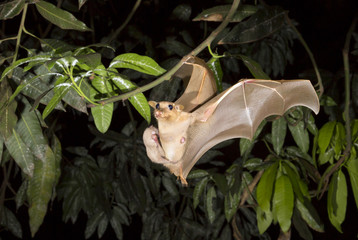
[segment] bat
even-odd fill
[[[192,66],[192,73],[186,89],[180,98],[174,102],[159,102],[149,101],[150,106],[154,108],[154,115],[158,122],[158,129],[152,126],[144,130],[143,139],[148,156],[152,162],[162,164],[178,177],[183,185],[187,185],[186,177],[194,165],[204,153],[217,144],[226,140],[234,138],[244,138],[251,139],[260,123],[267,117],[273,115],[282,115],[289,109],[295,106],[305,106],[317,114],[319,110],[319,100],[310,80],[266,80],[250,79],[242,80],[218,95],[214,96],[216,91],[215,82],[210,69],[206,66],[205,62],[193,56],[186,64]]]

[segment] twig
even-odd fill
[[[138,88],[130,92],[129,92],[98,102],[103,105],[109,103],[118,101],[126,99],[137,94],[148,90],[158,85],[164,81],[169,80],[174,73],[179,69],[188,58],[188,56],[195,56],[208,46],[217,36],[228,24],[231,20],[238,7],[240,0],[234,0],[230,10],[228,14],[224,20],[204,41],[187,55],[182,58],[175,66],[160,77],[148,84]],[[89,103],[88,107],[94,107],[95,105]]]
[[[264,171],[262,170],[257,173],[252,181],[248,186],[248,188],[246,188],[242,194],[241,199],[239,206],[243,206],[245,203],[247,199],[251,194],[261,177]]]
[[[125,20],[123,24],[117,29],[116,30],[112,35],[107,42],[107,44],[110,44],[113,40],[117,38],[117,37],[120,33],[122,31],[132,18],[134,14],[139,6],[141,2],[141,0],[137,0],[130,13],[126,19]]]
[[[15,50],[13,61],[13,63],[16,61],[18,52],[20,45],[21,37],[25,22],[27,10],[28,5],[27,2],[24,6],[21,20],[19,30],[17,36],[17,40]]]
[[[329,180],[329,179],[334,172],[339,168],[341,164],[343,164],[345,160],[346,160],[349,155],[351,149],[347,147],[346,147],[344,151],[342,156],[340,158],[336,163],[325,177],[323,181],[324,183],[324,185],[321,191],[321,193],[318,199],[321,199],[328,186]]]
[[[302,36],[298,30],[291,21],[289,17],[287,12],[285,15],[286,16],[286,20],[290,27],[295,31],[297,35],[299,40],[307,52],[311,61],[316,74],[317,79],[319,87],[319,91],[318,89],[319,94],[319,98],[321,97],[324,91],[324,89],[321,76],[313,54]]]

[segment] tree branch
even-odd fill
[[[103,105],[114,102],[126,99],[137,94],[148,90],[158,85],[166,80],[169,80],[174,73],[185,63],[189,56],[195,56],[208,46],[217,36],[228,24],[231,20],[239,5],[240,0],[234,0],[230,10],[228,14],[222,23],[198,46],[187,55],[182,58],[175,66],[160,77],[148,84],[140,87],[132,91],[113,97],[97,102]],[[95,105],[89,103],[88,107],[94,107]]]

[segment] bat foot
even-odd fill
[[[183,176],[179,176],[178,178],[180,179],[182,185],[186,187],[188,186],[188,184],[186,180]]]
[[[179,176],[178,177],[180,180],[183,186],[186,186],[184,187],[188,186],[188,184],[186,180],[183,175],[182,167],[180,167],[179,172]]]
[[[153,131],[151,137],[154,142],[158,145],[159,145],[159,142],[158,135],[156,134],[157,133]]]

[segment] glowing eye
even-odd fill
[[[168,105],[168,107],[171,111],[173,109],[173,105]]]
[[[160,106],[158,102],[156,105],[156,109],[160,109]]]

